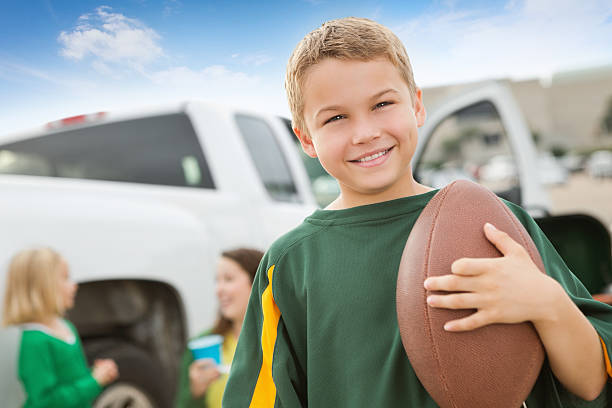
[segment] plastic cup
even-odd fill
[[[221,348],[223,341],[223,337],[219,335],[208,335],[191,341],[188,343],[188,347],[191,351],[195,360],[206,359],[213,359],[219,367],[221,364]]]

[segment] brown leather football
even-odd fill
[[[422,211],[411,232],[402,256],[398,273],[396,300],[399,329],[406,353],[420,381],[431,396],[441,408],[518,408],[528,396],[539,374],[544,358],[544,349],[532,323],[508,324],[494,324],[466,332],[448,332],[442,327],[445,323],[471,314],[475,310],[454,310],[429,307],[426,303],[427,292],[422,284],[427,277],[450,274],[452,262],[462,257],[479,258],[500,257],[501,253],[485,237],[483,227],[486,222],[490,222],[526,248],[532,259],[543,273],[544,267],[538,251],[526,230],[506,205],[488,189],[468,181],[455,181],[439,191]]]

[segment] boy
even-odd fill
[[[396,318],[395,293],[398,265],[408,235],[421,210],[436,191],[413,180],[410,163],[417,143],[417,128],[423,124],[426,116],[420,90],[415,86],[407,53],[398,38],[388,29],[368,19],[347,18],[328,22],[305,37],[296,48],[287,67],[286,87],[296,133],[306,154],[317,158],[340,185],[341,195],[324,210],[316,210],[304,223],[275,242],[265,256],[258,271],[224,399],[223,407],[433,407],[437,406],[416,378],[403,349]],[[444,326],[451,331],[471,330],[487,324],[532,321],[543,342],[548,358],[527,403],[527,407],[603,406],[605,399],[604,386],[611,371],[606,346],[612,344],[612,311],[608,306],[595,301],[567,268],[533,220],[520,207],[508,204],[531,234],[545,262],[548,275],[540,274],[523,248],[489,224],[484,228],[486,236],[505,256],[494,259],[464,259],[454,262],[451,275],[426,280],[425,287],[430,290],[464,292],[428,297],[430,307],[478,309],[474,314]]]

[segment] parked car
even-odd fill
[[[598,178],[603,178],[612,177],[612,151],[600,150],[601,151],[596,151],[591,154],[586,164],[586,169],[588,173],[591,177]]]
[[[544,185],[550,186],[555,185],[560,185],[565,184],[569,176],[569,173],[567,169],[559,163],[559,161],[551,153],[540,153],[538,156],[536,165],[540,181]]]
[[[491,158],[488,163],[482,166],[479,173],[481,181],[490,182],[508,181],[516,179],[518,175],[516,164],[512,157],[507,155],[499,155]]]
[[[569,172],[573,173],[578,172],[584,170],[585,166],[585,156],[571,153],[569,153],[560,158],[560,162]]]
[[[434,188],[442,188],[454,180],[463,180],[476,181],[474,177],[462,168],[449,165],[444,165],[438,169],[432,169],[422,172],[422,182],[425,184]]]

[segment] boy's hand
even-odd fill
[[[555,299],[564,293],[562,288],[556,281],[540,271],[530,257],[525,249],[504,232],[487,223],[484,228],[487,239],[496,246],[503,256],[498,258],[461,258],[453,263],[451,269],[452,273],[448,275],[428,278],[423,284],[428,291],[442,291],[463,292],[443,295],[430,295],[427,299],[428,304],[433,307],[452,309],[477,309],[476,312],[467,317],[445,323],[445,330],[458,331],[472,330],[493,323],[517,323],[527,321],[537,322],[542,319],[550,318]]]

